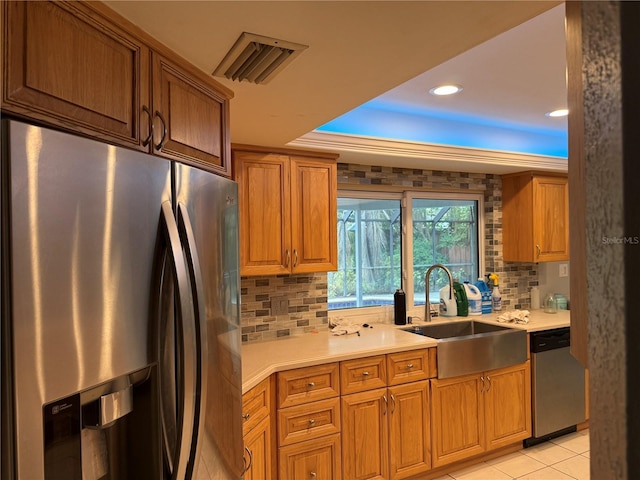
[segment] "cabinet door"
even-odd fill
[[[245,435],[266,417],[269,416],[271,408],[271,379],[267,378],[247,392],[243,394],[242,399],[243,433]]]
[[[280,448],[279,461],[279,480],[285,480],[341,480],[340,434],[325,437]]]
[[[524,364],[491,371],[485,373],[485,406],[487,449],[493,449],[512,444],[531,436],[531,382],[529,360]]]
[[[429,470],[431,465],[431,456],[429,406],[429,381],[422,381],[388,388],[390,403],[390,470],[392,479],[403,479]]]
[[[228,103],[225,97],[211,86],[206,84],[160,55],[153,52],[153,68],[152,72],[153,84],[154,141],[153,149],[156,154],[199,166],[225,176],[230,176],[230,150],[228,141]]]
[[[481,375],[469,375],[450,379],[431,379],[432,431],[433,467],[439,467],[484,452],[485,448],[484,415],[484,397],[482,393]]]
[[[343,396],[342,400],[343,476],[344,480],[358,480],[362,479],[377,480],[389,478],[388,457],[388,425],[387,416],[388,410],[386,388]]]
[[[269,480],[271,476],[272,463],[270,418],[265,418],[253,429],[244,437],[245,449],[245,465],[250,461],[249,467],[243,476],[244,480]]]
[[[288,157],[283,155],[242,152],[235,152],[234,159],[239,192],[240,240],[240,253],[241,275],[269,275],[290,273],[291,251],[289,245],[291,233],[290,226],[289,173],[289,164]]]
[[[329,271],[337,270],[337,167],[335,161],[325,161],[302,157],[291,157],[291,193],[292,273],[299,273]]]
[[[2,94],[2,109],[6,111],[130,147],[143,149],[140,131],[146,129],[149,119],[141,114],[140,105],[149,101],[149,50],[137,40],[89,8],[88,4],[73,2],[3,2],[5,45],[2,64],[6,82]]]
[[[563,177],[533,177],[533,203],[534,207],[533,226],[535,234],[534,245],[536,249],[536,261],[557,261],[568,260],[569,256],[568,195],[568,179]]]

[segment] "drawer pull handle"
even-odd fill
[[[317,476],[316,472],[312,472],[314,471],[310,472],[309,476],[311,477],[309,478],[316,478]]]
[[[369,376],[370,375],[368,371],[364,371],[363,373],[362,371],[362,375],[365,377]]]
[[[407,364],[407,369],[413,369],[414,367],[414,365],[412,364]]]
[[[316,422],[314,419],[309,419],[309,422],[310,426],[314,426]]]
[[[250,413],[245,413],[247,414],[243,414],[242,417],[245,421],[249,419],[250,417]]]
[[[245,445],[245,450],[248,454],[249,458],[249,460],[247,463],[246,458],[243,454],[243,460],[244,468],[243,475],[251,468],[253,461],[253,455],[251,450],[246,446]]]
[[[309,388],[311,388],[315,387],[315,382],[309,382],[308,385]]]

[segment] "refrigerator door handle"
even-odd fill
[[[189,276],[183,253],[178,227],[173,212],[171,202],[167,201],[162,204],[162,215],[168,240],[168,246],[176,277],[178,312],[179,316],[178,323],[178,333],[179,341],[182,345],[181,358],[177,359],[178,373],[178,440],[175,457],[173,463],[172,478],[181,479],[190,478],[189,470],[194,467],[190,463],[194,425],[195,406],[196,400],[195,395],[197,368],[195,325],[193,300]],[[173,452],[167,452],[170,458]]]
[[[185,205],[178,203],[178,226],[186,258],[194,305],[194,329],[196,345],[197,372],[195,396],[198,400],[195,406],[195,419],[194,442],[197,442],[198,433],[203,426],[204,418],[202,410],[206,404],[208,371],[207,324],[205,316],[205,309],[204,286],[201,269],[201,265],[196,246],[195,236],[189,214]]]

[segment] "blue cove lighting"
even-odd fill
[[[448,113],[437,112],[430,116],[419,114],[393,111],[383,108],[374,108],[367,106],[361,106],[317,128],[317,132],[338,133],[392,140],[416,142],[522,153],[567,158],[568,154],[568,137],[566,131],[558,130],[526,129],[487,119],[472,118]]]

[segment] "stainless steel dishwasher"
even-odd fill
[[[576,425],[584,421],[586,417],[585,404],[585,368],[570,354],[570,331],[569,327],[530,333],[530,347],[532,363],[532,416],[533,426],[532,437],[524,441],[524,446],[527,447],[576,430]]]

